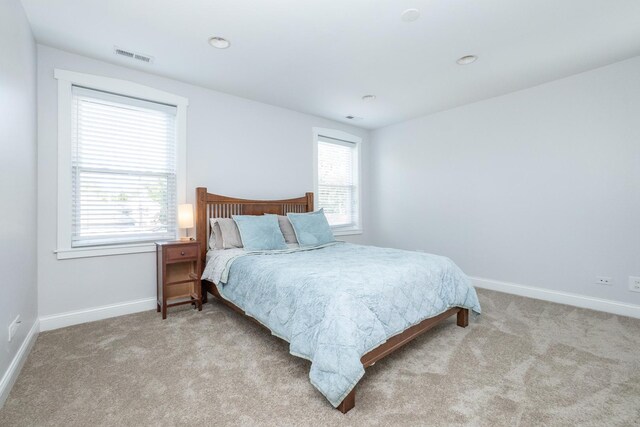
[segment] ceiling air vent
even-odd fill
[[[145,54],[135,52],[122,49],[118,47],[114,47],[114,53],[121,56],[147,63],[153,63],[153,57]]]
[[[134,58],[141,61],[149,63],[151,62],[152,58],[148,56],[146,56],[139,54],[135,54]]]

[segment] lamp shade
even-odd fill
[[[179,204],[178,207],[178,228],[191,228],[194,226],[193,209],[193,204]]]

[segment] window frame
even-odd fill
[[[363,234],[362,219],[362,150],[361,146],[362,142],[362,138],[339,130],[316,127],[312,127],[313,139],[313,154],[314,204],[316,208],[320,207],[318,203],[319,180],[318,175],[318,145],[320,136],[340,140],[355,144],[355,161],[353,166],[355,170],[354,176],[357,196],[357,209],[358,221],[356,225],[351,227],[337,226],[331,226],[333,234],[337,236],[352,235]]]
[[[54,77],[58,82],[58,142],[57,223],[57,259],[63,259],[155,252],[155,242],[128,243],[98,246],[72,247],[72,90],[72,86],[79,86],[134,98],[176,106],[176,175],[177,205],[186,202],[186,128],[188,99],[180,96],[129,81],[59,69],[54,69]],[[184,233],[176,225],[176,238]]]

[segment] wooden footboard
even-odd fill
[[[394,336],[381,345],[362,356],[361,361],[365,368],[372,366],[379,360],[392,353],[425,332],[434,327],[452,315],[457,313],[457,325],[461,327],[467,327],[468,323],[469,309],[458,307],[454,307],[444,312],[437,316],[423,320],[422,322],[407,329],[401,333]],[[343,413],[346,413],[355,407],[355,390],[354,388],[340,404],[337,409]]]

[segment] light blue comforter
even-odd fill
[[[290,354],[311,360],[310,381],[334,406],[338,406],[365,373],[360,357],[393,336],[429,317],[435,316],[452,307],[466,307],[480,314],[480,307],[476,293],[465,275],[449,258],[423,253],[350,244],[341,242],[318,249],[281,251],[277,253],[238,252],[209,262],[219,262],[217,279],[210,274],[216,269],[208,265],[203,278],[217,283],[221,295],[269,328],[272,333],[290,342]]]

